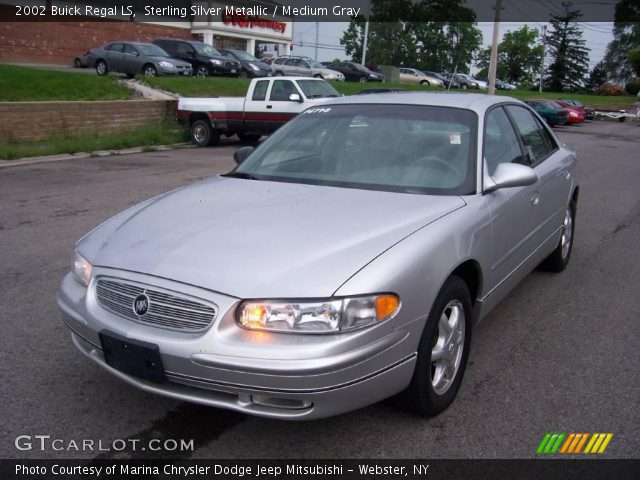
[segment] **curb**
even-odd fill
[[[101,158],[109,156],[134,154],[137,153],[145,153],[157,151],[165,151],[186,148],[193,148],[193,145],[189,143],[179,143],[181,144],[163,145],[144,147],[138,147],[116,150],[104,150],[92,152],[80,152],[73,154],[63,154],[34,157],[28,157],[12,160],[0,160],[0,169],[10,167],[62,161],[79,159],[96,158]]]

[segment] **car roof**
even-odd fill
[[[467,109],[479,112],[483,112],[494,105],[506,103],[518,103],[522,104],[524,103],[512,97],[481,94],[455,93],[441,92],[398,92],[391,96],[384,93],[379,94],[357,95],[343,97],[333,100],[325,105],[356,104],[400,104],[434,106],[450,107]]]

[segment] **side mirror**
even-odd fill
[[[517,187],[530,185],[538,181],[538,174],[531,168],[524,165],[512,163],[501,163],[496,168],[492,176],[485,174],[484,189],[485,194],[503,188]]]
[[[294,93],[289,95],[289,100],[295,102],[302,103],[303,101],[300,95],[301,94]]]
[[[238,165],[240,164],[247,159],[250,154],[254,151],[254,147],[252,146],[245,146],[236,150],[233,155],[234,160]]]

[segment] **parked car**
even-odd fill
[[[477,82],[467,75],[458,73],[454,75],[450,73],[446,73],[442,75],[444,75],[448,80],[452,80],[458,83],[461,89],[470,89],[468,88],[476,89],[481,88]]]
[[[564,99],[558,99],[554,101],[564,107],[569,109],[573,109],[577,111],[581,115],[583,120],[589,119],[593,119],[595,110],[591,108],[592,112],[588,112],[586,107],[580,102],[576,100]],[[591,113],[591,116],[588,114]]]
[[[496,87],[497,89],[506,90],[516,90],[517,86],[501,80],[496,79]]]
[[[216,49],[210,45],[202,42],[168,38],[156,39],[153,43],[166,50],[172,56],[183,60],[191,64],[195,75],[199,77],[214,76],[233,76],[238,77],[241,73],[241,66],[239,61],[225,57]]]
[[[224,97],[202,98],[181,97],[178,101],[177,117],[180,122],[189,125],[192,142],[201,147],[216,145],[222,135],[229,137],[235,135],[245,142],[256,142],[262,135],[270,134],[303,110],[340,95],[329,83],[321,79],[294,77],[272,77],[264,79],[252,79],[245,97]]]
[[[569,111],[558,104],[552,101],[544,99],[529,99],[524,102],[535,110],[546,122],[549,126],[562,125],[568,123],[569,115]]]
[[[445,83],[436,77],[427,75],[421,71],[415,69],[402,67],[399,70],[399,81],[402,83],[417,84],[425,86],[429,86],[430,85],[443,87]]]
[[[236,169],[147,200],[108,220],[75,243],[70,270],[62,281],[56,300],[75,347],[89,360],[130,385],[169,398],[279,419],[308,420],[341,414],[399,394],[399,404],[426,417],[441,413],[454,401],[465,372],[474,327],[538,265],[559,273],[570,262],[579,189],[575,155],[523,102],[499,96],[427,93],[338,97],[304,111],[256,148],[246,146],[235,152]],[[502,335],[503,348],[519,348],[521,339]]]
[[[371,81],[382,82],[384,81],[384,74],[373,72],[362,65],[354,62],[340,62],[331,65],[326,68],[342,73],[346,81],[357,81],[363,83]]]
[[[434,77],[442,81],[444,87],[448,89],[451,88],[460,88],[460,84],[457,81],[446,78],[445,76],[439,73],[430,71],[422,71],[425,75],[429,76]]]
[[[485,90],[488,89],[488,81],[481,80],[475,77],[469,77],[478,84],[478,88]]]
[[[92,49],[88,57],[90,66],[95,68],[98,75],[105,75],[110,72],[123,73],[132,78],[137,74],[142,74],[147,77],[164,76],[192,76],[192,68],[189,63],[175,58],[171,58],[168,53],[161,48],[153,44],[137,42],[115,41],[98,48]]]
[[[89,66],[89,56],[91,52],[92,51],[88,50],[86,52],[81,54],[74,58],[74,60],[73,64],[75,68],[88,68]]]
[[[263,62],[247,52],[242,50],[218,49],[219,53],[223,55],[239,62],[241,67],[240,77],[247,77],[252,78],[273,76],[273,70],[271,66]]]
[[[282,56],[274,59],[272,66],[275,75],[284,75],[303,76],[319,78],[330,80],[344,81],[345,78],[343,74],[330,69],[319,63],[307,57],[289,56]]]

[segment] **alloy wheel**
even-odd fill
[[[431,354],[431,382],[434,392],[439,395],[445,394],[452,385],[460,366],[463,355],[465,339],[465,314],[463,304],[455,298],[447,304],[442,313],[434,336]]]

